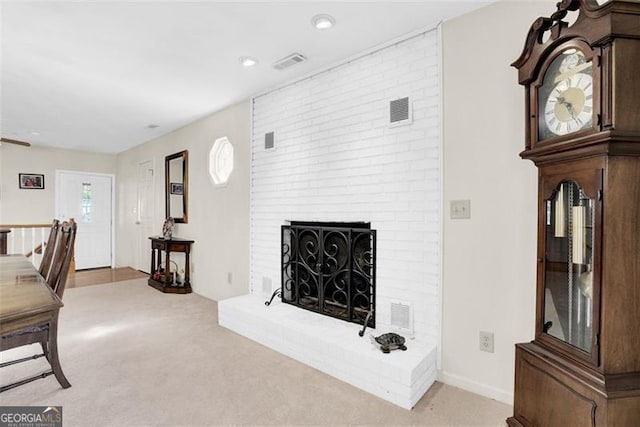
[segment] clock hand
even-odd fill
[[[573,107],[572,103],[568,102],[564,97],[558,97],[557,99],[559,104],[564,105],[567,110],[573,119],[577,118],[576,117],[576,112],[574,108]]]

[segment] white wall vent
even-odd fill
[[[270,277],[263,276],[262,285],[262,292],[264,296],[268,298],[271,295],[272,291],[272,281]]]
[[[408,338],[414,338],[413,306],[408,302],[396,300],[392,300],[390,304],[390,326],[399,333],[406,336]]]
[[[282,70],[292,66],[304,62],[307,58],[303,55],[298,53],[294,53],[290,55],[277,61],[273,65],[273,67],[279,70]]]
[[[391,100],[389,104],[389,127],[393,127],[412,123],[412,111],[410,99],[409,97],[399,98],[400,99]]]
[[[274,147],[274,132],[267,132],[269,133],[265,133],[265,146],[264,144],[265,149],[273,149]]]

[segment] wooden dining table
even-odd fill
[[[0,336],[4,336],[21,331],[28,331],[32,328],[49,327],[47,347],[49,353],[45,355],[50,364],[52,369],[34,377],[0,388],[3,391],[49,375],[54,375],[63,388],[68,388],[70,385],[63,373],[59,360],[57,342],[58,315],[63,303],[34,266],[24,255],[0,255]],[[9,365],[19,361],[3,363],[2,365]],[[19,359],[20,362],[32,358]]]

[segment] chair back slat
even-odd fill
[[[56,242],[58,237],[58,233],[60,229],[60,222],[56,219],[54,219],[51,227],[48,239],[46,244],[44,253],[40,264],[39,271],[42,276],[48,281],[48,278],[54,253],[56,248]]]
[[[72,219],[61,225],[53,259],[47,282],[57,295],[62,299],[66,283],[70,265],[73,254],[73,250],[77,228],[77,223]]]

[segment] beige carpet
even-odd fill
[[[63,426],[179,426],[240,425],[412,425],[501,426],[512,412],[509,406],[437,382],[412,411],[407,411],[248,340],[217,325],[217,303],[196,295],[165,295],[146,285],[145,278],[122,282],[70,289],[66,292],[61,313],[59,342],[61,363],[72,387],[64,391],[52,376],[0,394],[0,405],[63,405]],[[0,382],[4,384],[30,375],[48,366],[40,359],[0,370]],[[15,356],[33,354],[38,347],[32,346],[1,353],[3,361]]]

